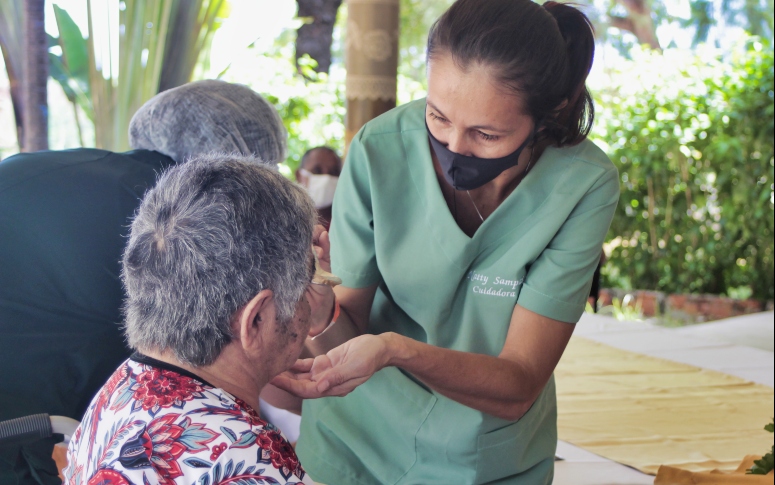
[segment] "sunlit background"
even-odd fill
[[[210,52],[201,58],[195,73],[195,79],[216,78],[247,84],[260,93],[272,95],[281,107],[300,99],[310,109],[294,120],[291,142],[291,164],[298,160],[299,152],[310,146],[326,143],[343,149],[344,83],[345,71],[342,42],[346,16],[346,4],[340,8],[334,35],[332,67],[329,74],[320,76],[317,82],[308,82],[298,75],[293,60],[295,33],[305,20],[296,17],[297,6],[293,0],[229,0],[227,14],[214,34]],[[707,56],[727,55],[747,36],[743,12],[752,2],[716,0],[709,1],[665,0],[658,3],[656,32],[661,45],[668,50],[691,54],[697,51],[698,30],[707,28],[705,40],[700,46]],[[452,2],[448,0],[430,0],[425,2],[403,0],[402,26],[398,92],[398,105],[425,96],[423,36],[432,22]],[[51,150],[94,145],[94,129],[85,116],[79,117],[80,123],[76,124],[72,108],[60,86],[52,79],[49,86],[49,141]],[[611,79],[611,71],[627,63],[638,41],[629,33],[610,28],[601,33],[597,57],[589,83],[591,90],[595,93],[615,85],[629,84],[625,78]],[[106,0],[91,3],[95,13],[105,20],[94,25],[96,49],[103,59],[118,58],[118,11],[121,6],[120,0]],[[6,76],[0,76],[0,157],[4,158],[18,151]],[[59,34],[53,8],[56,4],[69,14],[85,36],[88,31],[88,14],[85,0],[47,0],[46,5],[46,31],[56,38]],[[621,9],[613,0],[594,0],[584,7],[594,20]],[[712,4],[716,15],[711,29],[700,25],[697,10],[707,3]],[[667,64],[660,69],[665,73],[679,66]],[[118,62],[111,65],[114,77],[118,74]],[[719,15],[723,9],[737,14]],[[52,52],[61,54],[61,48],[54,46]]]
[[[580,3],[597,28],[597,56],[588,84],[596,100],[597,119],[592,137],[617,165],[621,173],[622,199],[606,245],[608,260],[602,271],[605,287],[656,290],[672,293],[709,293],[741,300],[754,298],[765,306],[773,299],[773,18],[773,0],[638,0],[650,9],[658,50],[644,46],[645,41],[619,25],[631,15],[621,0],[591,0]],[[248,85],[275,103],[289,132],[289,157],[281,169],[289,177],[307,148],[324,144],[344,152],[345,80],[344,41],[347,16],[346,2],[340,7],[333,36],[331,68],[328,73],[315,73],[313,59],[301,58],[298,70],[295,59],[296,30],[308,19],[297,18],[297,3],[291,0],[229,0],[218,16],[210,47],[198,58],[193,79],[216,78]],[[425,96],[425,39],[432,22],[450,5],[450,0],[401,0],[397,104]],[[79,103],[69,102],[61,84],[51,77],[48,84],[50,149],[96,146],[94,124]],[[118,0],[93,1],[95,54],[105,78],[118,75],[118,12],[126,5]],[[19,151],[7,77],[0,74],[0,159]],[[88,31],[87,1],[59,0],[46,2],[46,31],[54,38],[59,37],[55,7],[69,14],[84,37]],[[50,53],[61,56],[61,47],[55,44]],[[147,61],[148,48],[140,55]]]

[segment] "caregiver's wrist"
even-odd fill
[[[406,367],[406,364],[412,360],[412,357],[415,353],[412,345],[413,340],[394,332],[386,332],[378,336],[385,342],[385,347],[384,366]]]

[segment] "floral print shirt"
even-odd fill
[[[64,471],[65,485],[177,485],[222,485],[226,484],[257,485],[281,484],[288,485],[302,485],[305,474],[292,447],[277,428],[260,418],[257,412],[247,404],[224,391],[210,385],[184,370],[136,353],[118,368],[91,403],[68,448],[68,466]]]

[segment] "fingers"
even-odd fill
[[[313,230],[313,248],[323,270],[330,272],[331,271],[330,264],[330,241],[329,234],[322,225],[316,225]]]
[[[343,380],[340,374],[336,374],[323,377],[313,378],[316,382],[316,390],[322,394],[326,393],[330,388],[340,386]]]
[[[317,383],[316,389],[321,395],[342,397],[347,395],[369,379],[366,377],[361,377],[349,379],[345,379],[342,375],[336,372],[330,372],[325,377],[321,377],[317,379],[313,378]]]
[[[312,374],[307,372],[308,373],[301,373],[286,371],[275,377],[284,376],[282,377],[286,379],[297,380],[312,380]]]
[[[275,377],[270,383],[278,388],[283,390],[295,396],[306,399],[314,399],[324,397],[330,397],[334,396],[341,397],[345,396],[367,380],[367,377],[358,377],[349,379],[339,372],[330,370],[330,369],[317,377],[309,373],[299,374],[287,371]]]
[[[313,244],[315,245],[319,245],[319,241],[323,233],[327,232],[324,226],[320,224],[316,224],[313,229]]]
[[[287,373],[283,373],[275,377],[270,383],[279,388],[295,396],[306,399],[313,399],[323,397],[321,393],[317,391],[317,383],[309,379],[299,379],[291,374]]]
[[[317,383],[316,387],[319,392],[331,395],[328,391],[344,385],[348,387],[344,384],[350,384],[350,390],[354,389],[358,385],[366,380],[360,377],[347,377],[338,369],[331,368],[317,375],[313,370],[311,379]]]
[[[333,367],[333,364],[331,360],[328,356],[324,354],[316,357],[309,370],[311,375],[314,380],[318,380],[316,377],[322,374]]]
[[[328,231],[323,231],[319,236],[317,245],[323,249],[326,256],[328,255],[330,248],[330,235]]]
[[[308,358],[306,359],[298,359],[289,369],[289,371],[296,372],[302,372],[307,373],[311,371],[315,358]]]

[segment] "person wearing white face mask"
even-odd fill
[[[333,199],[337,184],[342,168],[342,161],[335,151],[325,146],[309,149],[302,158],[300,166],[295,174],[297,182],[304,186],[314,203],[319,215],[319,222],[328,230],[330,225]]]

